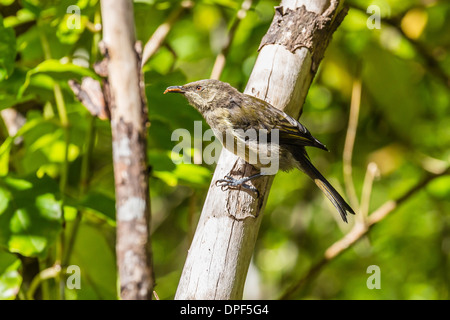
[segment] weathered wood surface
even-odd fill
[[[249,193],[242,189],[224,191],[214,183],[231,172],[235,178],[249,176],[254,168],[225,149],[223,149],[214,174],[193,241],[190,247],[176,294],[175,299],[241,299],[248,269],[254,248],[268,194],[273,177],[256,178],[253,185],[260,191],[261,197],[255,198],[255,193]],[[299,116],[308,90],[317,68],[313,63],[313,52],[306,46],[300,46],[292,52],[285,45],[274,43],[267,43],[262,46],[246,88],[245,92],[268,102],[295,117]],[[320,16],[325,13],[334,18],[336,12],[330,12],[330,1],[324,0],[308,1],[281,1],[282,10],[290,9],[295,10],[302,7]],[[326,43],[336,26],[325,25],[328,30]],[[338,1],[331,1],[336,10]]]

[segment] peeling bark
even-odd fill
[[[100,82],[89,77],[84,77],[82,80],[81,84],[80,84],[74,80],[69,80],[69,85],[72,90],[77,98],[86,108],[92,116],[97,117],[102,120],[106,120],[111,118],[109,110],[106,103]]]
[[[271,25],[268,31],[263,38],[258,50],[261,50],[265,45],[272,44],[276,44],[281,45],[293,53],[298,49],[303,47],[308,49],[312,54],[313,63],[312,68],[315,73],[319,64],[323,57],[325,50],[328,45],[330,38],[330,32],[333,33],[343,20],[349,8],[344,8],[337,13],[339,1],[331,1],[330,5],[326,11],[320,14],[306,9],[305,5],[292,9],[279,6],[275,8],[275,15]]]

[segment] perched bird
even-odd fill
[[[244,159],[258,169],[260,173],[240,179],[235,179],[228,175],[216,182],[227,187],[234,187],[241,186],[259,193],[255,188],[246,184],[250,180],[266,174],[273,174],[277,172],[263,172],[270,165],[259,156],[266,151],[266,158],[276,158],[280,169],[284,171],[297,168],[307,174],[324,193],[333,204],[339,212],[343,220],[347,223],[347,212],[354,214],[353,210],[333,187],[313,165],[308,157],[305,147],[309,146],[327,150],[323,144],[311,135],[307,129],[295,119],[261,99],[242,93],[228,84],[217,80],[207,79],[186,84],[182,86],[172,86],[167,88],[164,93],[174,92],[183,94],[191,105],[200,112],[225,148]],[[248,134],[250,130],[266,132],[266,138],[262,135]]]

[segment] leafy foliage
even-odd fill
[[[101,59],[98,48],[101,33],[95,25],[100,22],[99,0],[73,1],[0,0],[0,110],[12,108],[25,117],[26,124],[10,135],[7,121],[0,122],[0,299],[25,298],[32,279],[54,264],[79,265],[81,272],[81,288],[58,293],[58,281],[66,281],[65,271],[44,281],[35,293],[34,298],[101,299],[116,299],[114,178],[111,155],[110,123],[93,118],[75,98],[67,83],[88,76],[98,79],[92,65]],[[346,133],[352,89],[355,79],[362,79],[361,109],[353,155],[353,177],[358,198],[361,194],[368,163],[376,163],[381,175],[374,183],[368,211],[373,211],[388,200],[402,195],[426,174],[448,166],[450,159],[450,54],[450,4],[446,1],[432,1],[425,5],[412,0],[370,2],[381,8],[383,22],[380,29],[367,28],[366,1],[353,0],[348,15],[335,34],[308,94],[300,121],[331,151],[310,150],[311,159],[343,194],[342,154]],[[193,133],[193,121],[202,121],[204,131],[208,128],[200,115],[179,96],[161,94],[166,87],[209,77],[216,57],[226,43],[227,32],[241,5],[241,0],[198,0],[175,21],[166,40],[144,67],[150,126],[148,130],[148,158],[151,166],[152,242],[158,296],[162,299],[172,299],[210,182],[214,165],[188,163],[174,164],[172,148],[179,142],[171,139],[173,130],[183,128]],[[329,299],[449,299],[450,227],[450,182],[447,176],[433,181],[374,228],[367,237],[336,259],[297,293],[296,298]],[[352,227],[342,224],[320,191],[300,171],[276,175],[266,207],[246,287],[244,298],[277,298],[323,256],[323,252]],[[257,56],[257,48],[271,21],[276,0],[256,0],[237,29],[227,55],[221,79],[243,90]],[[137,39],[145,44],[156,29],[182,2],[161,0],[141,1],[134,0]],[[381,289],[368,290],[366,269],[371,265],[379,265],[381,272]],[[74,3],[80,8],[79,28],[70,29],[72,13],[66,10]],[[196,160],[203,150],[195,148],[192,139],[189,156]],[[61,120],[65,110],[68,120],[68,128]],[[64,103],[58,98],[59,89]]]
[[[0,81],[8,78],[11,74],[13,70],[14,63],[14,59],[16,54],[16,45],[14,31],[12,28],[5,28],[3,25],[3,20],[0,15],[0,37],[2,38],[2,42],[0,44]]]
[[[0,245],[7,248],[10,252],[16,252],[28,257],[37,256],[43,256],[47,253],[46,251],[54,242],[61,228],[61,202],[54,197],[58,194],[58,189],[57,185],[53,180],[46,176],[40,179],[35,176],[25,179],[16,179],[12,177],[8,177],[3,180],[0,189],[0,200],[2,207],[0,211],[1,229]]]

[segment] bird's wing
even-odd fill
[[[245,130],[251,128],[257,128],[266,129],[269,134],[269,141],[272,141],[274,134],[274,129],[278,130],[279,145],[306,146],[310,146],[319,148],[324,150],[328,150],[322,143],[312,136],[306,127],[290,116],[266,102],[253,96],[245,95],[246,97],[241,103],[241,112],[230,112],[230,117],[242,117],[239,119],[232,119],[232,123],[238,123],[238,127]],[[253,121],[249,121],[248,119],[253,119]],[[256,113],[257,117],[254,116]]]

